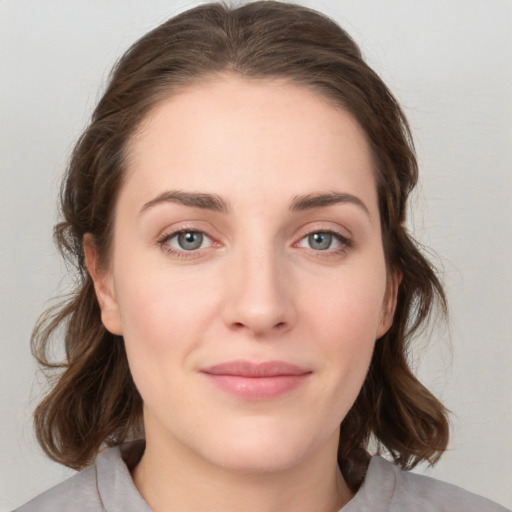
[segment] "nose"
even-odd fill
[[[251,250],[242,252],[232,257],[228,268],[225,291],[226,295],[224,310],[224,320],[229,329],[244,332],[257,338],[272,337],[292,329],[297,317],[293,289],[293,283],[289,276],[283,256],[276,255],[272,249],[263,249],[258,251]]]

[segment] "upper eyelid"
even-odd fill
[[[320,232],[332,234],[340,239],[344,243],[353,243],[353,236],[351,230],[344,226],[340,226],[337,222],[329,221],[314,221],[298,229],[291,244],[294,245],[309,235]],[[200,233],[208,238],[213,242],[219,242],[223,237],[217,234],[211,232],[216,230],[210,226],[206,228],[199,225],[195,221],[185,222],[183,223],[175,223],[178,225],[165,227],[154,239],[158,242],[170,239],[179,234],[187,231]]]
[[[342,234],[337,231],[328,229],[317,229],[310,231],[305,234],[300,236],[300,238],[293,244],[297,244],[309,236],[316,233],[325,233],[333,235],[344,245],[352,245],[353,243],[351,238],[346,236]]]
[[[160,236],[156,239],[160,242],[164,242],[168,240],[172,239],[182,233],[190,232],[199,233],[206,237],[212,241],[214,241],[214,238],[204,230],[188,228],[186,227],[181,229],[175,229],[167,231],[164,230]]]
[[[196,221],[191,222],[175,223],[174,225],[168,226],[164,228],[159,231],[155,238],[159,240],[163,238],[171,238],[171,237],[187,231],[200,233],[214,240],[215,236],[211,234],[212,229],[208,229],[201,227],[197,225]]]
[[[352,240],[353,236],[351,231],[348,228],[339,226],[336,222],[337,227],[333,227],[331,222],[331,226],[326,226],[325,223],[313,223],[313,226],[306,227],[300,230],[299,239],[301,239],[312,234],[317,233],[329,233],[337,236],[345,240]]]

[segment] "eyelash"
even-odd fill
[[[200,234],[214,244],[213,239],[202,230],[191,228],[184,228],[173,232],[164,234],[157,240],[157,244],[168,254],[182,258],[188,258],[200,256],[205,248],[200,248],[193,250],[177,249],[168,244],[170,241],[181,234],[188,233]]]
[[[182,234],[187,233],[199,234],[211,241],[209,245],[215,245],[215,241],[206,233],[198,229],[190,228],[184,228],[173,232],[164,234],[157,240],[157,244],[168,254],[182,258],[189,258],[200,257],[205,249],[209,247],[188,250],[184,249],[176,249],[169,244],[169,241]],[[310,231],[302,236],[299,240],[292,245],[298,248],[300,243],[309,237],[316,234],[330,235],[339,243],[339,247],[333,249],[317,250],[310,248],[308,249],[314,252],[317,257],[335,257],[344,253],[353,246],[353,241],[334,230],[324,229],[317,229]]]
[[[309,248],[314,252],[316,256],[321,257],[334,257],[339,256],[347,252],[351,248],[353,247],[353,243],[350,239],[336,231],[327,229],[315,229],[310,231],[300,238],[300,240],[293,245],[298,246],[301,242],[305,240],[309,237],[317,234],[330,235],[335,240],[339,243],[339,247],[333,249],[317,250]]]

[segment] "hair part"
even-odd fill
[[[93,284],[85,266],[83,236],[91,233],[102,263],[107,265],[113,224],[113,213],[125,174],[127,145],[148,112],[172,93],[212,76],[233,72],[249,79],[282,79],[310,88],[352,114],[363,129],[373,151],[384,249],[388,271],[401,274],[395,317],[390,331],[377,341],[370,368],[357,400],[341,424],[338,462],[347,482],[355,491],[362,481],[367,463],[367,450],[371,437],[405,470],[424,460],[434,464],[447,447],[449,430],[446,409],[414,376],[408,361],[409,344],[437,306],[446,313],[445,294],[433,268],[405,228],[407,199],[419,176],[408,123],[395,98],[367,64],[351,37],[328,17],[306,7],[270,1],[260,1],[234,8],[218,3],[202,5],[168,20],[135,43],[117,63],[87,129],[75,146],[61,189],[60,203],[63,221],[56,225],[54,235],[60,251],[76,267],[76,290],[70,299],[43,314],[32,336],[33,353],[43,367],[60,371],[56,384],[35,411],[35,425],[39,443],[50,458],[77,470],[91,463],[102,445],[115,445],[143,435],[141,398],[131,378],[122,338],[109,333],[103,326]],[[60,326],[64,326],[65,362],[54,364],[48,354],[52,339]]]

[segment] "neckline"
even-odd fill
[[[144,452],[145,446],[145,440],[137,440],[107,449],[101,453],[96,462],[97,476],[97,485],[100,496],[107,512],[124,512],[128,510],[134,510],[134,506],[138,507],[138,512],[152,512],[149,506],[137,489],[132,479],[131,472],[140,460]],[[371,456],[364,480],[350,501],[343,506],[338,512],[356,512],[370,505],[381,505],[387,502],[388,496],[380,496],[375,490],[388,487],[386,481],[394,477],[394,473],[386,471],[386,467],[391,464],[380,456]]]

